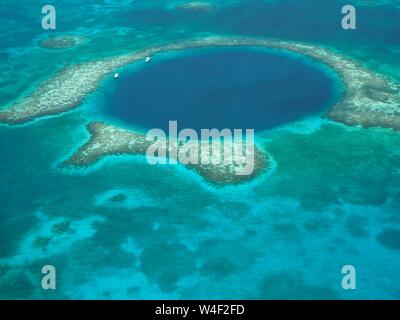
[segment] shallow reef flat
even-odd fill
[[[42,83],[39,88],[23,98],[0,111],[0,122],[12,124],[20,124],[29,122],[40,117],[59,114],[75,108],[82,102],[85,97],[95,90],[98,86],[100,81],[115,68],[120,67],[130,62],[133,62],[132,58],[120,57],[90,62],[66,67],[52,77]]]
[[[87,127],[90,134],[89,140],[74,153],[70,158],[63,162],[62,166],[86,167],[95,163],[107,155],[145,155],[152,142],[146,140],[146,135],[120,128],[100,122],[91,122]],[[246,164],[244,155],[242,153],[241,165],[235,162],[228,164],[223,161],[224,153],[224,148],[219,148],[219,154],[212,152],[210,143],[201,142],[199,146],[199,150],[202,148],[206,150],[210,160],[208,164],[197,163],[181,164],[197,172],[209,182],[216,185],[233,184],[241,183],[250,180],[259,175],[267,168],[267,156],[255,146],[253,151],[247,150],[247,152],[253,152],[254,158],[254,168],[251,174],[245,175],[238,175],[238,170],[243,168]],[[177,153],[182,148],[187,148],[189,144],[180,144],[177,149]],[[253,158],[251,154],[245,153],[250,162]],[[212,161],[217,155],[221,161]],[[166,142],[164,152],[167,154],[168,147]],[[234,159],[238,159],[239,155],[236,151]],[[179,162],[179,159],[169,155],[169,158],[173,158]],[[246,150],[244,141],[241,149]]]

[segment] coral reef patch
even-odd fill
[[[90,139],[71,156],[70,158],[63,162],[63,166],[86,167],[97,162],[102,158],[108,155],[145,155],[151,142],[147,140],[145,135],[99,122],[93,122],[88,125],[88,130],[90,134]],[[240,164],[233,162],[232,164],[224,163],[225,161],[213,162],[212,158],[208,164],[197,163],[199,164],[183,164],[187,167],[197,172],[208,181],[217,185],[241,183],[252,179],[264,171],[267,167],[267,155],[254,146],[254,168],[251,174],[247,175],[237,175],[239,169],[246,165],[244,161]],[[224,149],[220,148],[219,155],[222,160]],[[214,157],[217,155],[210,150],[210,156]],[[210,145],[208,141],[199,143]],[[178,153],[180,148],[184,146],[178,146]]]
[[[45,39],[43,39],[39,41],[39,45],[43,48],[50,49],[67,49],[75,47],[83,43],[86,39],[85,37],[76,35],[52,35]]]

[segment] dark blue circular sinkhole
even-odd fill
[[[328,105],[332,105],[339,95],[332,77],[318,65],[298,56],[275,51],[253,48],[241,48],[222,47],[220,48],[205,48],[170,54],[162,54],[154,57],[150,63],[141,65],[133,70],[126,70],[114,82],[106,97],[104,108],[106,114],[126,124],[146,129],[157,128],[168,129],[168,122],[174,120],[178,121],[178,128],[209,129],[215,128],[219,129],[228,128],[263,130],[300,119],[305,116],[315,114],[325,110]]]

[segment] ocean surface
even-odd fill
[[[389,129],[350,127],[328,120],[324,112],[342,95],[342,85],[333,70],[299,56],[248,48],[219,48],[155,55],[150,63],[120,69],[118,80],[111,75],[75,110],[61,115],[45,117],[23,125],[0,125],[0,299],[246,299],[400,299],[400,133]],[[3,0],[0,10],[0,108],[21,97],[67,65],[103,58],[192,37],[219,34],[257,36],[304,42],[324,46],[353,58],[369,69],[400,82],[400,10],[398,1],[352,1],[357,9],[357,31],[344,31],[341,27],[341,9],[347,0],[211,1],[216,8],[211,12],[188,13],[174,8],[185,1],[127,0],[57,1],[57,31],[46,31],[41,28],[41,3]],[[91,166],[81,169],[64,169],[59,165],[90,138],[85,126],[93,119],[140,130],[166,126],[165,120],[176,120],[184,126],[247,126],[255,128],[257,145],[268,154],[273,165],[271,170],[250,182],[235,186],[215,187],[190,170],[178,165],[150,166],[142,156],[110,156]],[[88,39],[78,47],[61,50],[44,49],[38,44],[51,33],[81,35]],[[57,273],[57,290],[43,290],[41,268],[48,264],[55,266]],[[357,271],[357,290],[342,290],[343,265],[353,265]],[[169,119],[169,113],[158,113],[165,107],[175,119]],[[233,109],[228,113],[227,102]]]

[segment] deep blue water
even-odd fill
[[[160,57],[155,56],[150,64],[130,72],[117,80],[114,88],[107,96],[104,110],[107,114],[128,124],[146,128],[168,128],[168,121],[177,120],[180,128],[186,127],[198,130],[202,128],[234,128],[262,130],[297,120],[305,116],[318,113],[334,100],[337,95],[333,79],[322,69],[304,59],[292,55],[251,48],[211,48],[192,50],[188,52]]]

